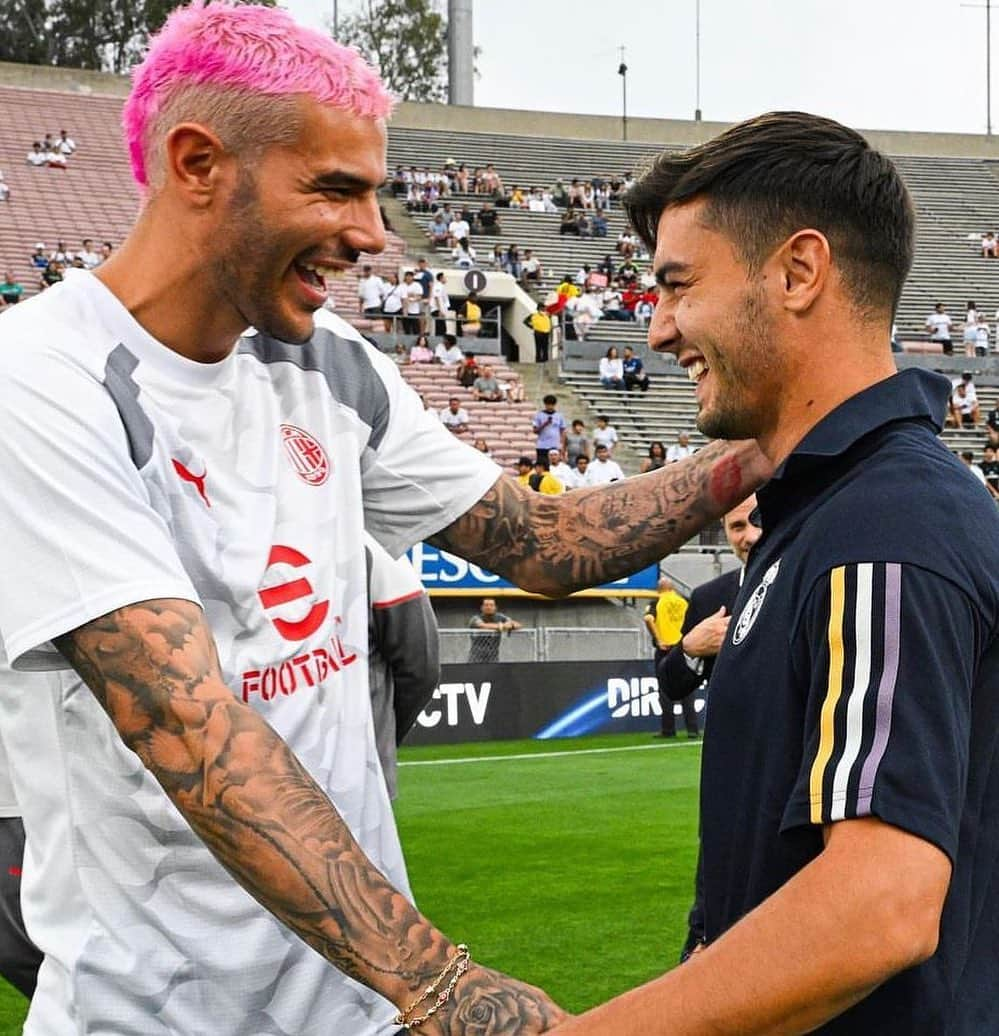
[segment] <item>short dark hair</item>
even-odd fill
[[[785,238],[809,226],[825,234],[849,296],[860,311],[875,314],[894,312],[913,259],[915,218],[911,199],[895,166],[855,131],[829,119],[801,112],[773,112],[739,123],[717,137],[682,153],[663,153],[624,197],[625,213],[646,245],[654,251],[659,220],[665,208],[698,199],[706,202],[705,219],[731,239],[749,270],[755,271]]]
[[[551,394],[543,396],[543,403],[553,405],[557,404],[557,397]]]

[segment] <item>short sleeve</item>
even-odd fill
[[[0,404],[0,469],[4,477],[4,492],[0,494],[0,570],[5,574],[0,599],[0,634],[8,660],[18,668],[60,668],[65,665],[47,642],[117,608],[143,600],[171,597],[199,601],[175,552],[165,522],[154,510],[131,456],[121,419],[105,388],[82,368],[57,355],[26,362],[5,363]]]
[[[865,563],[836,567],[817,581],[810,594],[796,636],[809,670],[802,766],[784,814],[782,829],[874,816],[936,845],[953,860],[957,849],[960,817],[968,768],[972,688],[977,658],[986,639],[985,620],[963,591],[944,577],[913,565],[893,563]]]
[[[362,482],[366,528],[394,558],[399,556],[409,547],[448,526],[481,499],[501,475],[501,468],[474,447],[457,440],[433,415],[425,411],[418,395],[403,381],[393,361],[379,354],[373,357],[376,372],[386,388],[387,402],[384,426],[363,462]]]

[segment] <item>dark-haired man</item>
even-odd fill
[[[888,346],[890,323],[912,259],[914,220],[910,199],[896,169],[858,134],[832,121],[799,113],[774,113],[741,124],[682,155],[664,154],[629,194],[624,206],[653,255],[660,295],[648,335],[652,347],[674,355],[696,385],[700,431],[721,438],[756,437],[776,473],[757,494],[763,531],[752,553],[713,676],[701,791],[706,948],[669,975],[559,1027],[558,1034],[821,1033],[851,1035],[966,1036],[999,1031],[994,965],[999,953],[999,769],[999,517],[937,437],[951,392],[948,380],[921,370],[896,372]]]

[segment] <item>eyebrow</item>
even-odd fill
[[[679,261],[668,261],[661,264],[654,272],[656,282],[661,286],[665,286],[666,279],[669,275],[677,273],[688,273],[691,269],[690,265]]]
[[[314,178],[312,182],[315,187],[320,190],[342,190],[359,193],[371,190],[377,190],[384,186],[387,181],[387,177],[383,177],[379,182],[373,183],[365,178],[341,171],[335,171],[319,175]]]

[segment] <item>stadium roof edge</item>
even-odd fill
[[[620,117],[402,102],[393,117],[393,124],[404,128],[562,138],[576,140],[607,141],[621,139]],[[130,77],[87,70],[0,62],[0,86],[65,93],[80,96],[91,95],[125,97],[130,89]],[[861,129],[874,146],[892,155],[945,156],[991,158],[999,160],[999,136],[952,133]],[[731,123],[630,117],[628,121],[628,141],[681,146],[696,144],[720,133]]]

